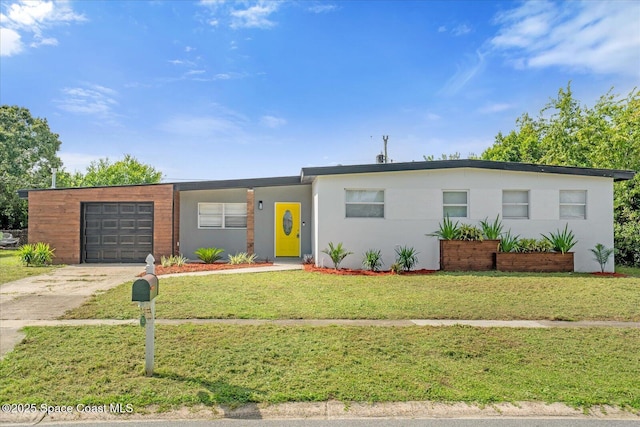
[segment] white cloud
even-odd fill
[[[453,28],[451,32],[455,36],[459,36],[470,33],[471,32],[471,28],[465,24],[461,24]]]
[[[321,3],[323,4],[319,4],[312,6],[308,7],[308,11],[318,14],[323,13],[333,12],[333,11],[337,10],[337,6],[332,4]]]
[[[279,9],[280,3],[273,1],[269,2],[261,1],[256,4],[251,6],[246,9],[238,10],[232,10],[230,14],[232,18],[231,28],[261,28],[263,29],[270,28],[276,25],[273,21],[269,20],[269,16]]]
[[[114,120],[117,116],[113,110],[118,103],[115,98],[119,94],[112,89],[103,86],[92,84],[84,84],[83,87],[79,87],[65,88],[62,90],[63,98],[55,100],[59,108],[70,113],[89,115],[95,116],[112,124]]]
[[[447,30],[446,26],[440,26],[437,31],[440,33],[446,32]]]
[[[496,113],[508,110],[513,108],[513,105],[505,103],[491,103],[493,104],[488,104],[478,110],[481,113],[485,114],[489,114]]]
[[[4,28],[0,28],[0,56],[11,56],[20,53],[23,49],[23,45],[21,41],[21,37],[19,33],[11,29]]]
[[[458,93],[473,77],[484,69],[485,63],[485,54],[479,51],[478,50],[474,56],[469,56],[465,64],[459,66],[455,74],[451,77],[440,91],[441,94],[449,96]]]
[[[261,116],[260,123],[263,125],[270,128],[275,129],[283,126],[288,122],[284,119],[279,117],[269,115]]]
[[[52,1],[18,0],[9,5],[5,5],[3,12],[0,16],[0,34],[2,38],[0,54],[4,56],[14,55],[23,51],[22,39],[31,39],[28,43],[29,47],[50,46],[56,46],[59,40],[44,33],[59,25],[86,21],[85,17],[74,12],[67,1]]]
[[[510,63],[517,67],[532,68],[561,67],[579,71],[605,74],[640,75],[640,31],[637,26],[640,21],[640,2],[626,1],[598,2],[569,2],[553,3],[540,1],[524,3],[518,7],[504,12],[496,16],[496,23],[501,26],[497,34],[490,42],[495,49],[505,52]]]

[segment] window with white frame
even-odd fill
[[[502,215],[504,219],[529,219],[529,190],[503,190],[502,201]]]
[[[346,218],[384,218],[384,190],[351,190],[347,189],[345,198],[346,214]]]
[[[559,199],[560,215],[560,219],[586,219],[586,190],[561,190]]]
[[[247,228],[247,203],[198,203],[198,228]]]
[[[460,217],[464,218],[468,217],[468,191],[464,190],[464,191],[457,190],[455,191],[443,191],[443,217]]]

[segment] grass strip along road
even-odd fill
[[[532,401],[560,402],[579,407],[607,404],[640,411],[640,330],[627,328],[537,329],[450,327],[306,327],[202,325],[157,326],[155,371],[152,379],[144,376],[144,329],[139,327],[119,326],[26,328],[27,339],[0,362],[0,401],[4,403],[23,403],[64,405],[117,403],[133,405],[137,413],[149,405],[158,405],[161,410],[181,405],[208,404],[238,405],[249,402],[323,401],[330,399],[367,402],[425,400],[451,402],[456,401],[480,403]]]

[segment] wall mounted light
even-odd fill
[[[263,209],[263,201],[261,200],[259,200],[258,205],[258,209],[261,210]]]

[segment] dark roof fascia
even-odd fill
[[[201,181],[177,183],[174,184],[176,191],[182,191],[208,190],[219,189],[253,188],[301,185],[306,185],[300,182],[300,176],[286,176],[284,177],[277,177],[229,180],[207,181]]]
[[[289,176],[285,177],[280,177],[260,178],[229,180],[207,181],[199,181],[175,183],[140,184],[134,185],[112,186],[90,187],[57,188],[35,189],[21,189],[17,191],[20,198],[27,199],[29,192],[34,191],[77,190],[99,188],[124,188],[143,185],[145,186],[158,185],[172,185],[174,191],[186,191],[201,190],[222,189],[249,188],[270,187],[300,185],[309,185],[301,183],[299,176]]]
[[[16,191],[20,199],[28,199],[28,192],[47,191],[54,191],[77,190],[97,189],[102,188],[122,188],[124,189],[132,187],[169,185],[173,186],[175,191],[175,183],[151,183],[147,184],[135,184],[119,185],[105,186],[83,187],[62,187],[50,188],[28,189],[20,189]]]
[[[317,167],[302,168],[300,180],[304,183],[310,183],[316,176],[332,175],[389,172],[462,168],[470,168],[511,171],[577,175],[612,178],[616,181],[632,179],[637,172],[629,170],[599,169],[563,166],[542,165],[514,162],[505,162],[481,160],[462,159],[456,160],[424,161],[396,163]]]

